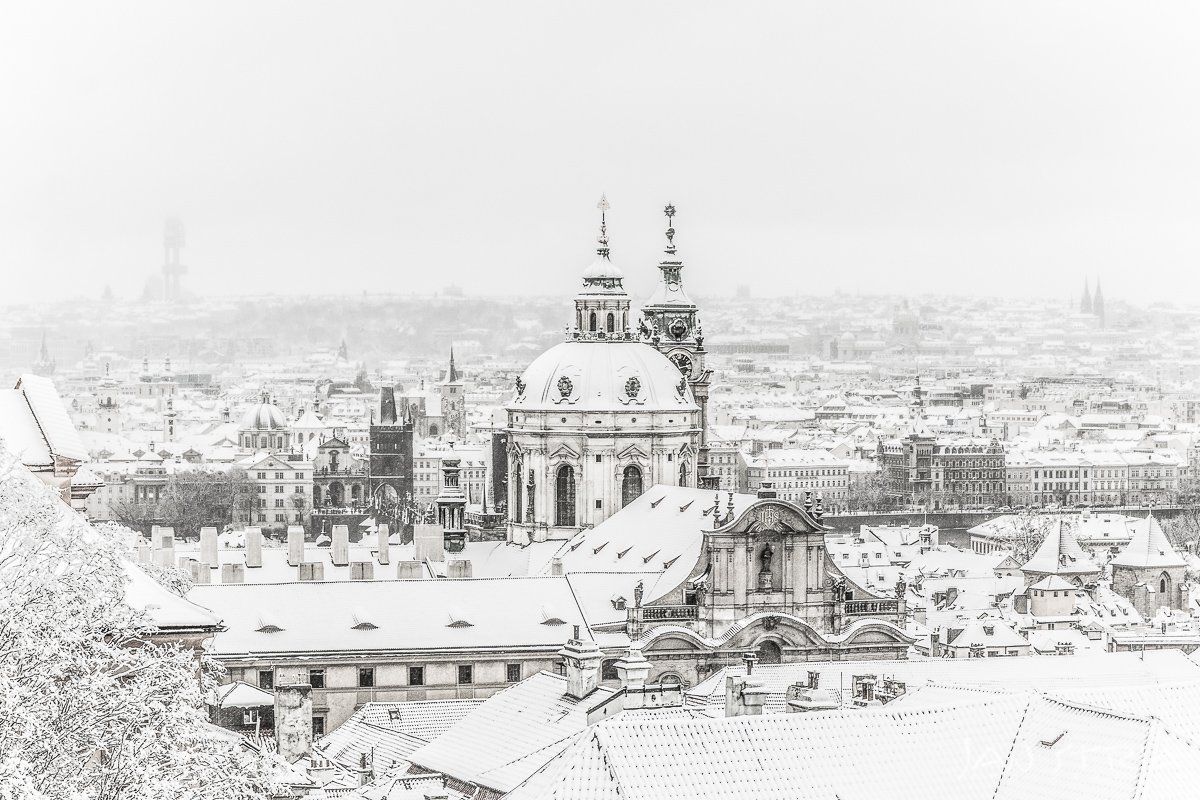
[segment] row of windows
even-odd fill
[[[376,688],[375,667],[359,667],[357,671],[357,688]],[[417,687],[426,685],[425,667],[415,665],[407,667],[407,686]],[[456,666],[456,680],[458,685],[470,685],[474,683],[474,664],[461,664]],[[308,668],[308,683],[314,689],[326,689],[326,670],[322,668]],[[270,691],[275,685],[275,669],[260,669],[258,673],[257,680],[259,688]],[[509,683],[515,683],[522,680],[522,665],[518,663],[507,663],[505,667],[505,680]]]

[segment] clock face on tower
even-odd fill
[[[688,335],[688,324],[681,318],[676,318],[669,324],[668,331],[675,340],[681,340]]]
[[[685,377],[690,377],[692,368],[691,360],[688,355],[681,353],[677,353],[669,357],[671,361]]]

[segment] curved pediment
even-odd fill
[[[714,533],[747,533],[768,532],[791,533],[823,533],[828,529],[801,507],[791,502],[774,498],[764,498],[755,502],[736,519],[718,528]]]

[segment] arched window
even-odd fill
[[[781,649],[777,643],[767,640],[758,645],[757,652],[759,663],[764,664],[777,664],[781,663],[782,653]]]
[[[667,672],[657,677],[657,682],[664,685],[675,685],[686,688],[686,685],[682,678],[679,674],[672,672]]]
[[[681,459],[679,469],[679,486],[688,486],[689,470],[689,465],[687,459]]]
[[[615,315],[610,311],[607,316],[607,332],[611,333],[615,332]]]
[[[429,430],[429,434],[431,437],[435,437],[439,435],[439,430],[437,424],[431,424]]]
[[[509,479],[512,485],[513,499],[512,505],[510,509],[510,515],[514,522],[519,523],[523,522],[523,510],[524,506],[523,497],[523,473],[522,462],[520,458],[515,458],[513,464],[513,469]]]
[[[1163,572],[1160,577],[1160,585],[1159,590],[1160,594],[1167,594],[1170,588],[1170,576],[1165,572]]]
[[[626,506],[634,500],[638,498],[643,492],[643,480],[641,470],[635,465],[628,465],[623,472],[622,487],[622,507]]]
[[[589,331],[593,332],[597,331],[597,320],[596,313],[592,311],[589,316]]]
[[[563,465],[558,468],[556,475],[556,506],[555,525],[562,527],[573,527],[576,523],[576,483],[574,469],[568,465]]]
[[[622,314],[622,331],[628,330],[629,325],[628,324],[628,311],[624,311]]]

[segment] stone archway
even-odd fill
[[[761,642],[756,649],[756,654],[758,657],[758,663],[763,664],[778,664],[782,662],[782,650],[779,644],[774,641],[768,639]]]

